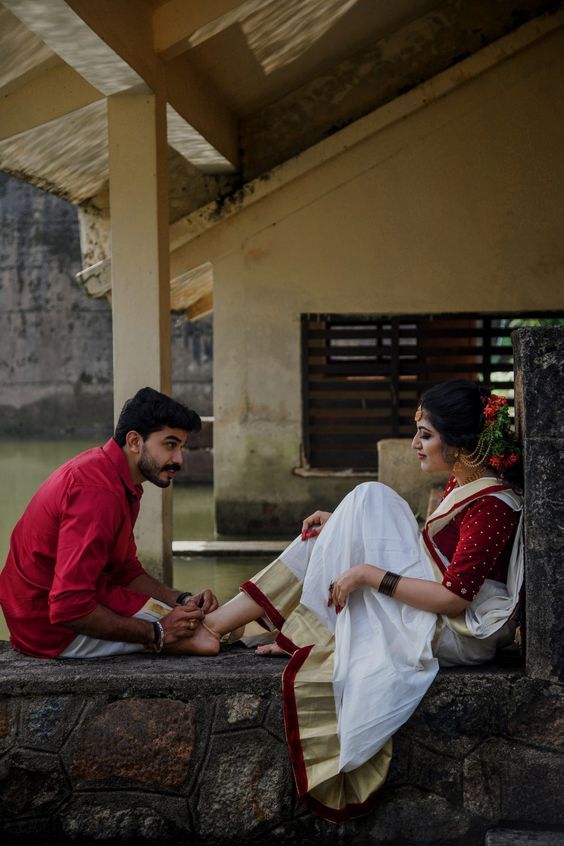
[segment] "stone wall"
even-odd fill
[[[89,299],[75,279],[75,274],[82,268],[76,207],[60,199],[0,173],[0,226],[2,234],[0,249],[0,435],[48,437],[104,437],[111,429],[113,419],[112,378],[112,336],[111,307],[106,301]],[[212,318],[193,323],[181,315],[171,315],[173,393],[205,415],[212,415]]]
[[[18,656],[5,645],[0,655],[0,830],[11,844],[28,843],[31,836],[41,844],[131,843],[282,844],[443,844],[482,845],[486,833],[501,827],[557,830],[564,817],[564,796],[561,787],[564,770],[564,699],[561,687],[524,677],[519,667],[493,666],[484,669],[443,671],[412,718],[396,735],[392,769],[373,811],[363,819],[334,826],[306,812],[296,796],[286,748],[280,697],[280,676],[284,662],[276,658],[259,658],[240,647],[227,647],[218,658],[135,656],[91,662],[47,662]]]
[[[519,429],[523,440],[526,501],[525,520],[527,615],[527,670],[530,675],[564,682],[564,395],[564,326],[517,330],[512,335],[515,357],[516,393]]]

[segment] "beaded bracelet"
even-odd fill
[[[387,596],[392,597],[402,576],[387,570],[383,577],[378,588],[379,592]]]
[[[177,596],[176,601],[176,605],[182,605],[184,604],[186,599],[193,596],[193,594],[192,593],[188,591],[184,591]]]
[[[164,642],[165,636],[164,629],[162,625],[159,621],[153,621],[152,625],[154,633],[154,637],[153,642],[155,646],[155,652],[160,653],[164,646]]]

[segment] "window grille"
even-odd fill
[[[413,415],[418,398],[428,386],[453,378],[475,379],[502,392],[511,399],[513,395],[513,361],[510,334],[523,318],[538,320],[546,315],[533,314],[505,316],[476,314],[438,315],[407,315],[403,316],[306,314],[302,316],[303,436],[304,456],[307,466],[323,469],[377,470],[377,441],[386,438],[413,437]]]

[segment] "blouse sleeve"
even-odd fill
[[[518,521],[518,514],[509,506],[494,496],[485,496],[470,505],[463,513],[459,524],[460,532],[459,539],[450,563],[443,576],[442,585],[468,602],[473,599],[497,562],[500,555],[512,536]]]

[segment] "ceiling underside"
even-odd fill
[[[169,153],[170,215],[171,223],[216,200],[221,203],[232,191],[314,145],[534,18],[562,4],[549,0],[349,0],[94,0],[0,0],[0,169],[77,203],[97,216],[92,227],[98,234],[86,263],[107,259],[107,238],[98,224],[108,213],[108,162],[107,97],[128,91],[151,90],[166,99]],[[198,286],[211,277],[206,268],[197,279]],[[194,281],[180,280],[184,297]]]
[[[225,174],[234,174],[238,184],[275,166],[525,21],[554,5],[545,0],[450,2],[435,0],[229,0],[95,0],[2,0],[0,7],[0,168],[77,202],[86,202],[105,188],[108,178],[107,135],[105,97],[141,85],[166,88],[169,144],[197,173],[224,177],[216,184],[207,180],[208,191],[226,191]],[[193,209],[189,198],[184,208],[175,208],[175,217]]]

